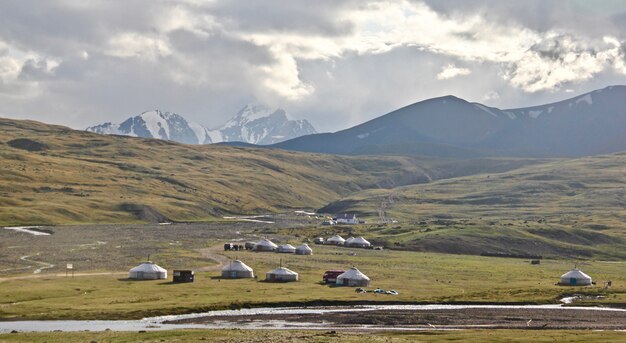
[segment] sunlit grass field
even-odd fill
[[[539,265],[530,265],[529,260],[397,251],[379,251],[322,246],[313,246],[315,255],[305,256],[286,254],[247,252],[227,252],[227,256],[240,259],[254,269],[259,279],[222,280],[218,278],[219,271],[198,273],[194,284],[173,284],[168,280],[144,281],[129,281],[120,276],[50,277],[4,281],[0,283],[0,319],[112,319],[133,318],[241,307],[314,304],[330,301],[336,304],[362,301],[451,303],[455,302],[490,303],[498,302],[513,303],[556,303],[561,296],[574,293],[605,294],[608,300],[620,305],[626,290],[626,277],[623,263],[587,262],[580,267],[599,283],[596,287],[575,288],[555,286],[559,276],[573,267],[573,261],[545,260]],[[348,268],[354,265],[372,279],[370,288],[396,289],[400,295],[357,294],[350,287],[331,287],[320,283],[323,272],[328,269]],[[262,283],[266,272],[279,266],[282,258],[282,265],[300,273],[300,281],[291,283]],[[605,293],[600,287],[605,280],[613,280],[613,288]]]

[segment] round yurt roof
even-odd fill
[[[282,245],[278,248],[285,250],[293,250],[297,249],[293,246],[289,244],[286,244]]]
[[[301,245],[296,248],[297,250],[306,251],[311,251],[312,253],[312,248],[307,244],[306,243]]]
[[[257,243],[257,246],[263,246],[273,248],[273,249],[277,248],[277,245],[271,241],[267,239],[264,239]]]
[[[131,269],[130,272],[166,272],[166,270],[152,262],[148,261],[147,261]]]
[[[337,242],[345,242],[345,238],[344,240],[341,236],[338,235],[336,235],[328,239],[328,241]]]
[[[562,275],[561,278],[571,279],[572,278],[580,280],[582,279],[586,280],[590,280],[592,279],[591,277],[580,270],[576,268]]]
[[[349,243],[358,244],[369,244],[371,243],[364,238],[365,237],[359,236],[361,237],[353,238]],[[349,242],[347,240],[346,242],[347,244]]]
[[[223,268],[222,271],[253,271],[253,269],[245,264],[239,260],[234,260],[236,261],[232,261]]]
[[[298,275],[298,273],[284,267],[280,267],[268,272],[268,274],[281,275]]]
[[[355,239],[354,237],[350,237],[346,239],[345,242],[345,243],[349,243],[353,241]]]
[[[337,277],[338,281],[340,279],[361,280],[369,280],[371,279],[357,269],[356,267],[353,267],[338,276]]]

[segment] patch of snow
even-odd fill
[[[367,138],[370,134],[369,132],[367,133],[357,135],[358,138],[361,139]]]
[[[169,125],[163,116],[160,112],[155,110],[155,111],[144,112],[141,116],[145,123],[148,130],[154,138],[162,138],[169,139],[170,135]],[[161,137],[160,132],[161,127],[165,130],[166,137]]]
[[[547,113],[551,113],[554,109],[554,106],[550,106],[547,111],[549,112]]]
[[[508,111],[504,111],[505,114],[511,119],[515,119],[518,117],[515,114],[515,113]]]
[[[529,117],[533,118],[534,119],[538,118],[543,112],[543,110],[537,110],[535,111],[529,111],[528,113]]]
[[[474,104],[474,106],[480,110],[481,110],[488,113],[497,118],[499,116],[493,112],[488,108],[480,104]]]
[[[224,138],[221,131],[219,130],[207,130],[206,133],[207,135],[210,139],[212,143],[219,143],[224,141]]]
[[[576,100],[576,104],[583,102],[585,102],[590,105],[594,104],[593,103],[592,99],[591,94],[588,94]]]
[[[26,233],[37,236],[48,236],[51,234],[50,233],[38,231],[36,230],[30,230],[33,229],[39,228],[39,226],[23,226],[21,227],[4,227],[4,229],[11,230],[19,232]]]
[[[206,139],[206,131],[202,126],[198,124],[193,122],[188,122],[189,126],[192,130],[197,138],[198,142],[198,144],[204,144],[204,143]]]

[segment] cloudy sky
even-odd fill
[[[8,0],[0,2],[0,117],[33,119],[78,128],[107,121],[118,121],[151,109],[171,110],[208,127],[219,126],[250,101],[285,108],[292,118],[308,118],[319,131],[335,131],[357,124],[408,104],[436,96],[450,94],[503,109],[551,102],[613,84],[626,84],[626,0],[527,0],[523,1],[479,0],[376,1],[302,0],[209,1],[127,0],[123,1],[75,0],[42,1]]]

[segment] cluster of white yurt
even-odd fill
[[[313,251],[308,244],[304,243],[296,248],[295,253],[298,255],[312,255]]]
[[[577,268],[575,268],[570,271],[564,274],[560,278],[559,285],[570,286],[587,286],[592,284],[592,278]]]
[[[351,237],[346,240],[344,245],[348,247],[368,248],[372,244],[363,237],[361,236],[359,237]]]
[[[129,279],[146,280],[167,279],[167,270],[150,261],[147,261],[129,270]]]
[[[265,281],[272,282],[287,282],[298,281],[299,276],[296,272],[284,267],[280,267],[266,273],[266,277]]]
[[[340,235],[336,235],[326,240],[326,242],[324,243],[331,245],[344,245],[345,241]]]
[[[239,260],[232,261],[223,268],[221,273],[221,277],[229,279],[248,278],[254,278],[254,274],[253,269],[245,264]]]
[[[285,244],[278,246],[277,251],[277,252],[282,253],[294,253],[296,252],[296,248],[293,246],[289,244]]]
[[[365,287],[369,286],[370,278],[364,274],[355,267],[353,267],[336,277],[336,285],[344,286],[357,287]]]
[[[271,241],[267,239],[263,239],[254,246],[254,250],[257,251],[275,251],[279,248],[276,244]]]

